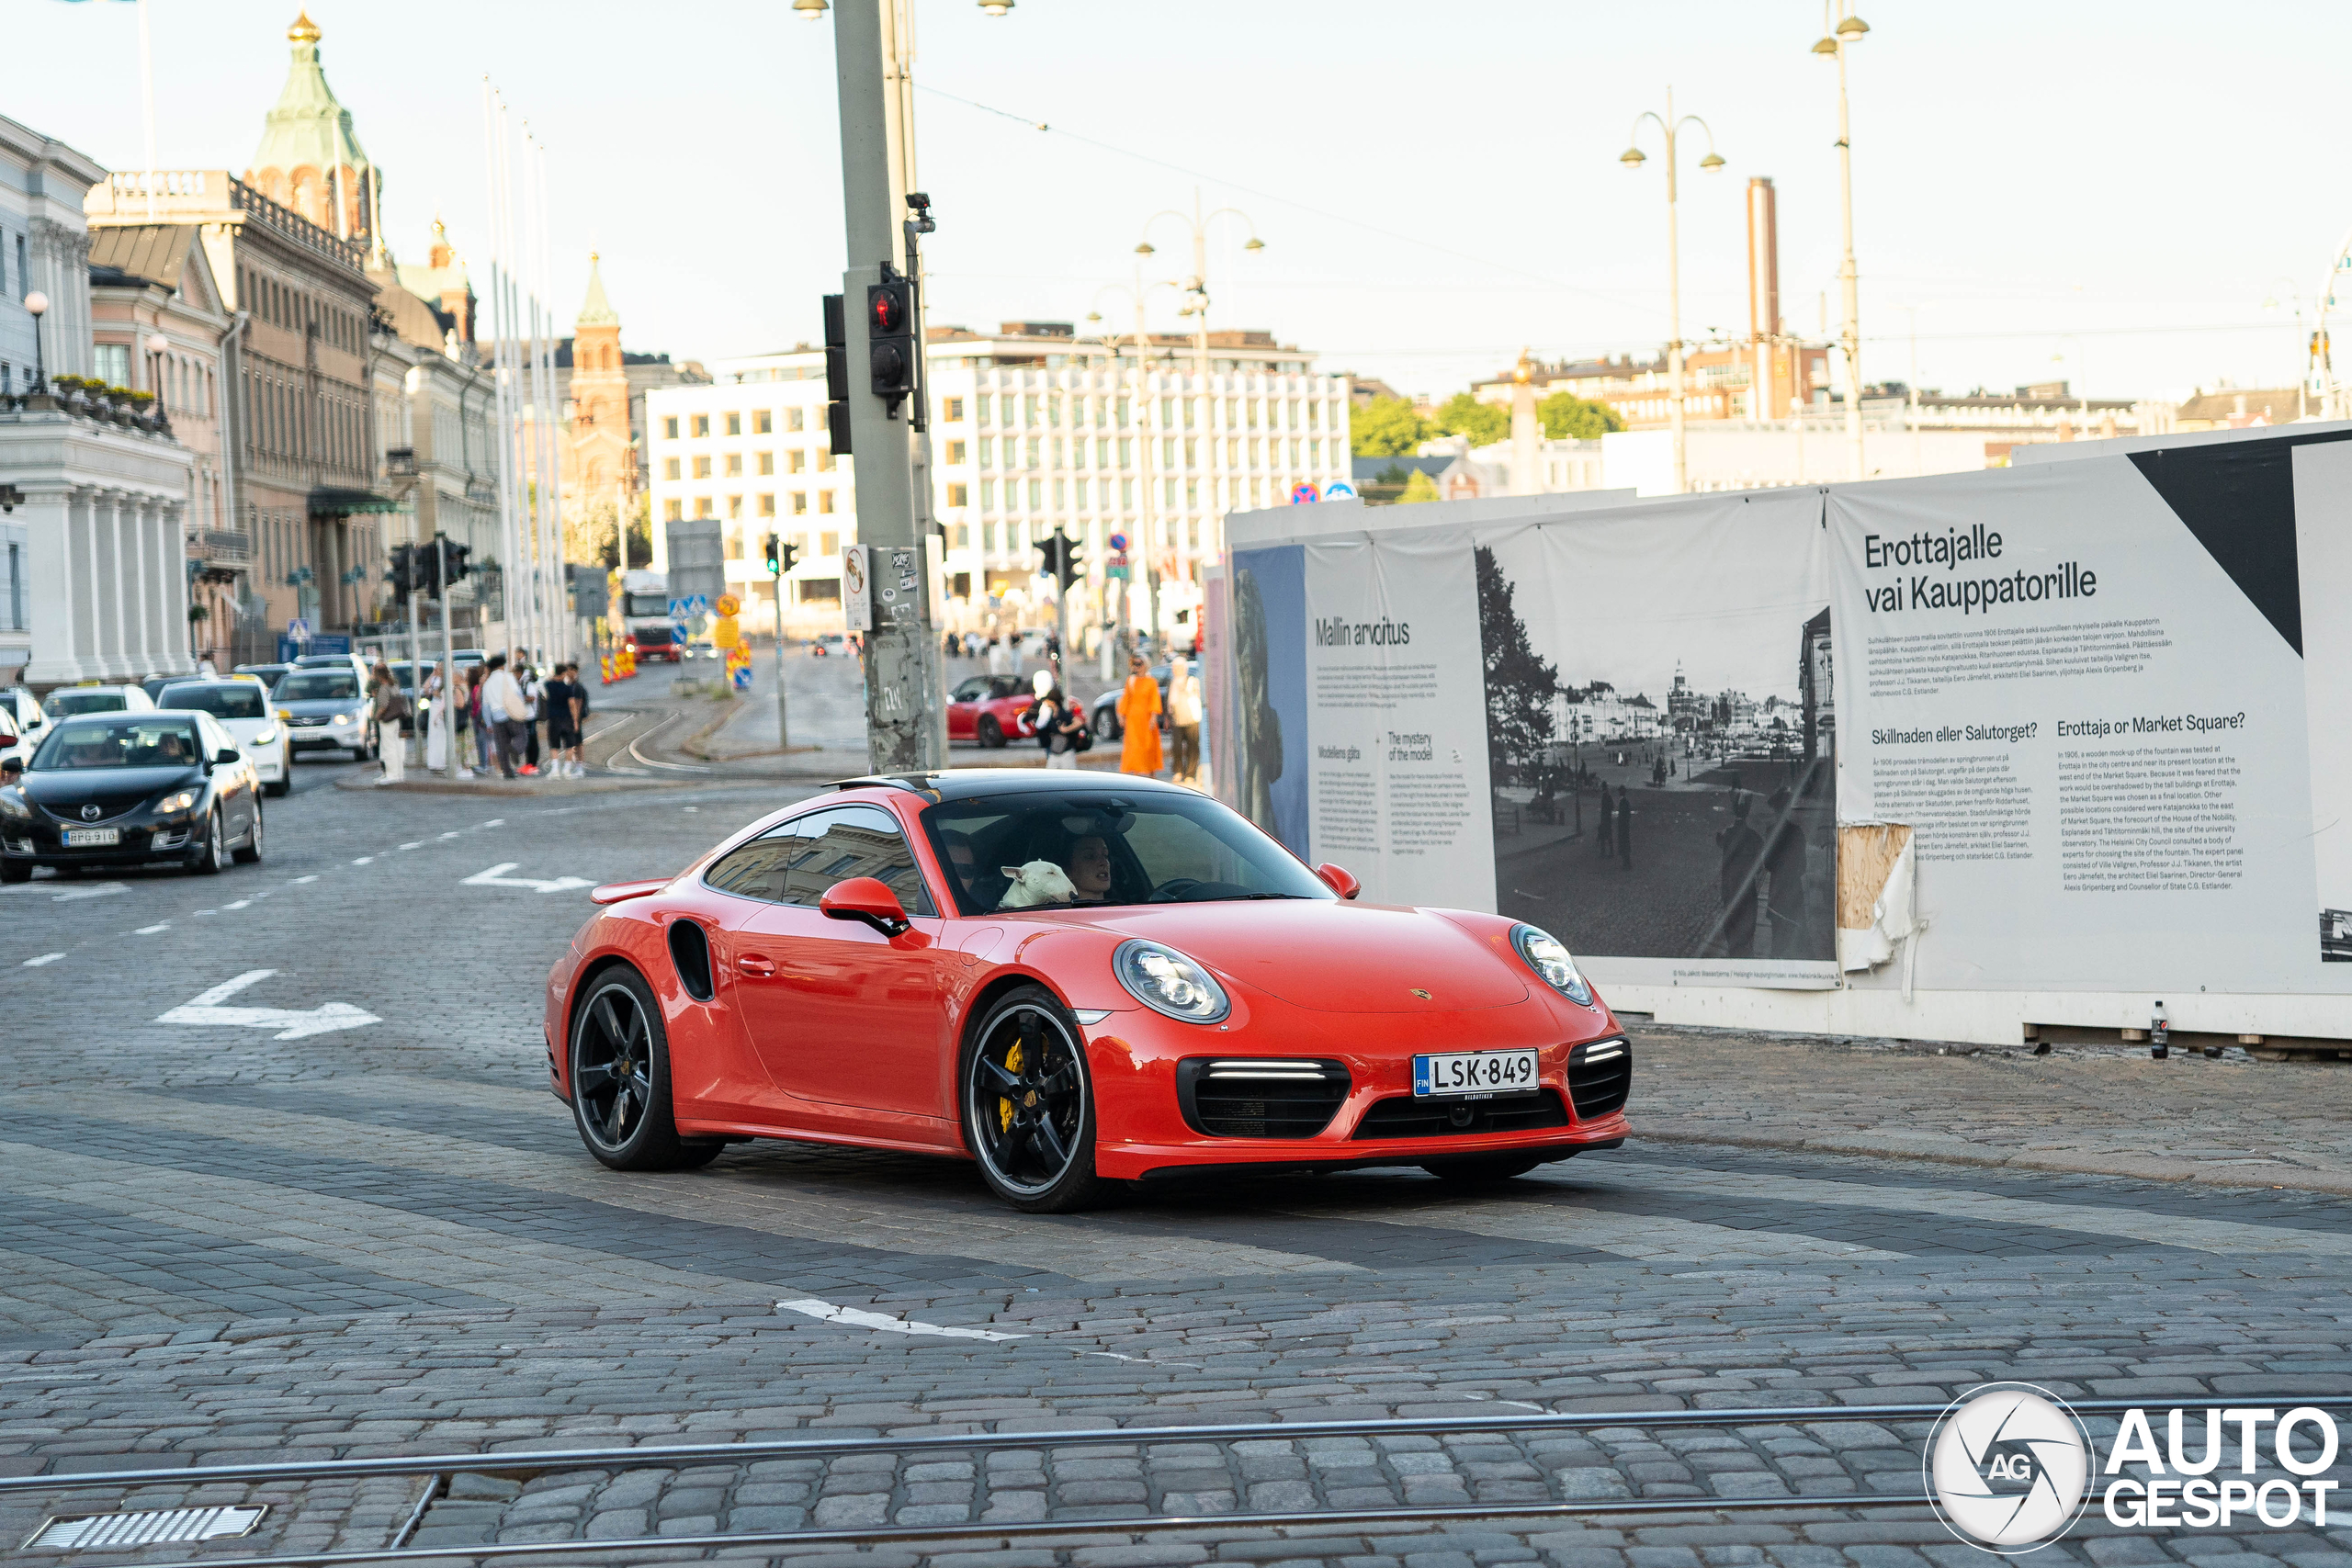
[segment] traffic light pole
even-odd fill
[[[458,697],[454,667],[454,644],[449,601],[450,586],[446,536],[437,530],[433,544],[436,559],[435,587],[441,613],[442,635],[442,657],[440,666],[445,738],[445,774],[454,779],[461,770],[459,731],[457,724]]]
[[[409,626],[409,660],[411,668],[411,734],[406,748],[406,762],[421,768],[426,728],[415,700],[423,695],[424,674],[421,661],[420,583],[416,581],[418,574],[417,547],[411,545],[408,548],[408,581],[406,594]],[[412,513],[412,534],[414,530],[414,519]]]
[[[788,752],[790,748],[785,671],[785,629],[782,610],[782,559],[780,554],[772,558],[775,569],[773,574],[775,611],[774,654],[780,750]]]
[[[937,642],[931,626],[927,553],[918,520],[928,509],[916,497],[910,423],[914,404],[876,395],[870,380],[869,289],[905,274],[902,224],[911,150],[904,141],[911,120],[898,8],[907,0],[839,0],[834,12],[848,265],[843,276],[850,412],[859,540],[873,548],[873,625],[864,642],[869,764],[876,772],[911,772],[946,765],[944,711]],[[913,354],[921,359],[924,340],[920,315],[913,322]]]

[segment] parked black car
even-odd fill
[[[0,882],[23,883],[42,864],[71,872],[85,867],[121,868],[174,861],[197,873],[217,873],[231,855],[247,864],[261,859],[264,835],[260,780],[216,719],[202,711],[168,710],[70,717],[54,722],[17,782],[0,790]]]

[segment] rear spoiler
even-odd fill
[[[619,882],[597,886],[590,894],[591,901],[598,906],[610,905],[653,894],[667,886],[671,879],[660,878]]]

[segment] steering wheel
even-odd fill
[[[1200,879],[1186,877],[1176,877],[1153,888],[1146,902],[1156,903],[1179,901],[1187,892],[1204,885]]]

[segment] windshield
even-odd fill
[[[669,604],[666,594],[626,593],[624,597],[625,615],[631,617],[652,617],[668,618]]]
[[[673,628],[667,624],[632,627],[630,635],[639,642],[652,645],[667,643],[673,639]]]
[[[122,712],[127,708],[127,700],[123,694],[114,692],[60,692],[51,695],[44,704],[44,711],[52,716],[93,713]]]
[[[1329,899],[1333,892],[1295,857],[1236,813],[1206,797],[1075,788],[1068,792],[1027,792],[941,803],[922,817],[938,860],[949,872],[958,905],[966,916],[1030,907],[1219,901],[1276,897]]]
[[[217,684],[182,684],[166,687],[158,702],[164,708],[201,710],[224,719],[265,719],[269,716],[262,690],[250,682],[241,682]]]
[[[156,716],[63,724],[53,729],[36,753],[30,765],[35,771],[62,769],[193,767],[202,757],[195,721],[183,716]]]
[[[296,671],[280,682],[274,695],[280,701],[356,699],[361,694],[356,675],[346,671]]]

